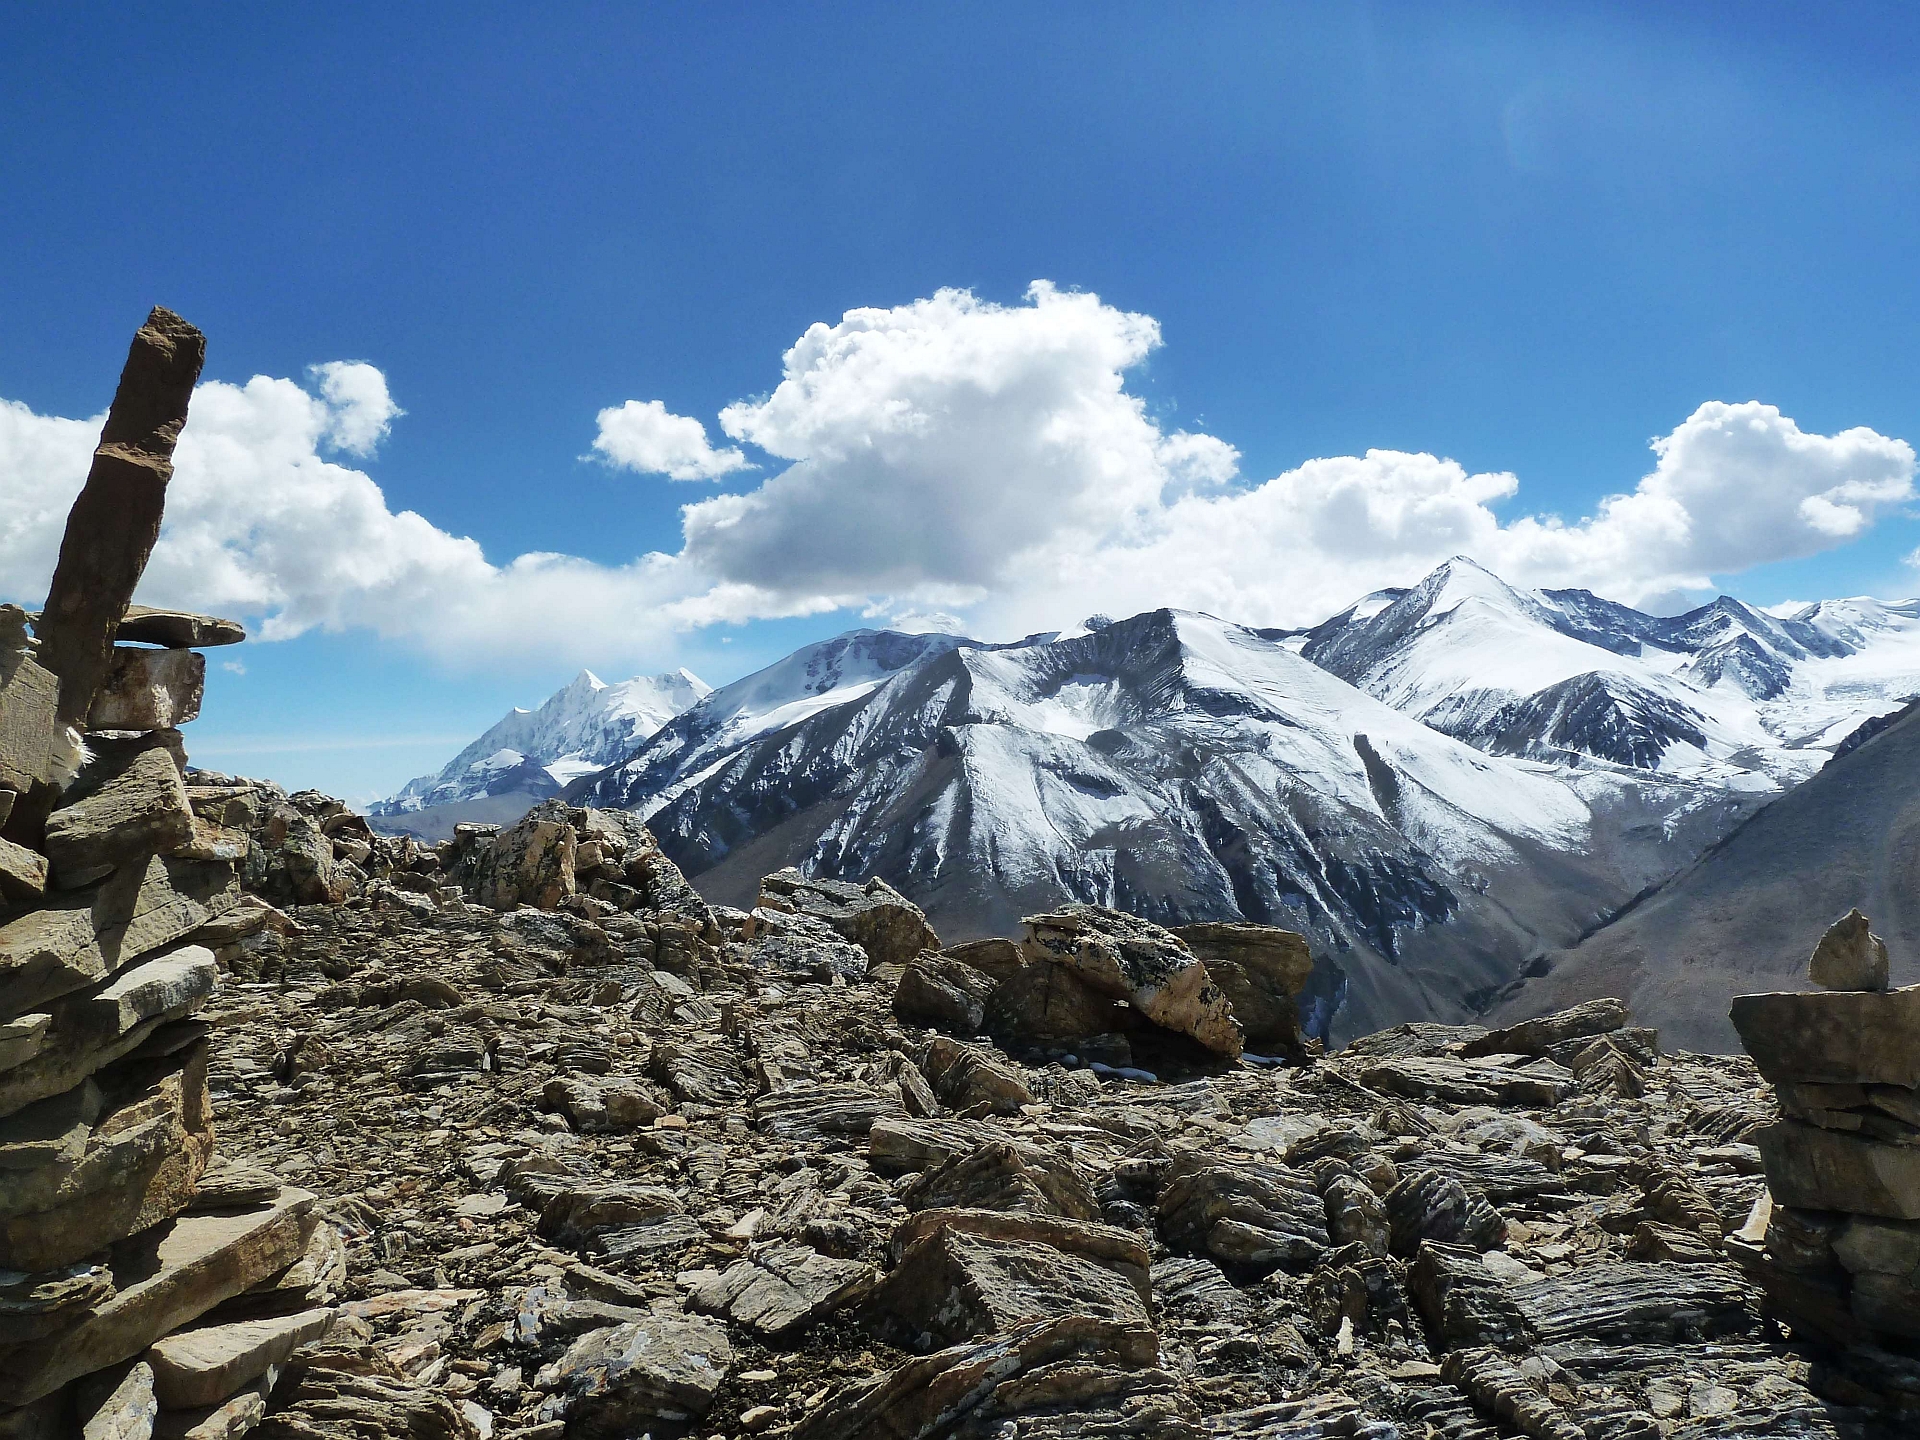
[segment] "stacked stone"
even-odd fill
[[[1833,925],[1812,956],[1810,976],[1821,992],[1748,995],[1736,998],[1730,1014],[1746,1048],[1777,1094],[1782,1118],[1756,1137],[1769,1188],[1747,1227],[1728,1243],[1735,1256],[1768,1296],[1775,1315],[1799,1335],[1831,1349],[1825,1387],[1838,1398],[1920,1409],[1920,986],[1889,990],[1888,952],[1857,910]]]
[[[233,622],[128,605],[158,531],[173,450],[205,349],[198,330],[157,308],[136,336],[86,485],[73,509],[42,615],[0,606],[0,945],[0,1437],[209,1437],[241,1434],[263,1415],[276,1364],[328,1326],[345,1256],[337,1234],[317,1223],[313,1196],[250,1168],[209,1169],[215,1140],[207,1083],[210,1025],[195,1017],[217,985],[220,969],[206,944],[238,899],[235,863],[248,853],[247,825],[216,787],[189,785],[179,727],[198,715],[206,660],[196,648],[245,638]]]

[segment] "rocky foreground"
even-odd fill
[[[685,950],[564,912],[305,907],[292,934],[263,929],[211,1011],[222,1146],[314,1191],[348,1243],[343,1315],[370,1329],[372,1351],[496,1435],[1064,1436],[1894,1435],[1893,1418],[1817,1399],[1808,1382],[1841,1378],[1773,1326],[1723,1247],[1765,1194],[1753,1135],[1777,1117],[1769,1090],[1744,1058],[1664,1055],[1608,1001],[1502,1032],[1404,1025],[1301,1068],[1209,1057],[1197,1046],[1166,1075],[1015,1054],[898,1019],[899,967],[847,942],[861,907],[803,895],[815,912],[724,912]]]

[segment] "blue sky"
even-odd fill
[[[45,7],[13,13],[0,59],[0,272],[8,299],[0,395],[43,417],[90,418],[104,406],[131,328],[152,302],[170,304],[209,333],[208,379],[309,378],[316,362],[366,361],[403,410],[377,445],[315,452],[376,482],[387,506],[479,543],[491,563],[550,550],[607,568],[684,548],[680,506],[755,489],[848,433],[773,405],[729,441],[721,408],[775,393],[788,346],[858,306],[897,311],[951,287],[1014,310],[1037,278],[1100,297],[1085,343],[1106,345],[1114,314],[1153,317],[1159,343],[1119,366],[1153,433],[1213,436],[1237,453],[1231,479],[1165,468],[1153,484],[1243,489],[1322,457],[1420,451],[1519,482],[1484,502],[1500,517],[1583,517],[1654,469],[1650,438],[1671,435],[1706,402],[1764,401],[1808,435],[1920,439],[1912,237],[1920,231],[1920,18],[1910,7],[1401,5],[333,7],[306,9]],[[949,612],[978,633],[1102,595],[1098,582],[1000,605],[1007,578],[935,557],[926,578],[783,576],[780,597],[736,612],[744,622],[665,625],[646,612],[692,590],[583,591],[582,614],[638,597],[632,617],[581,622],[609,656],[558,631],[440,646],[430,620],[377,633],[356,618],[239,652],[245,675],[216,671],[195,759],[368,798],[434,766],[511,703],[534,704],[585,662],[609,676],[678,663],[723,682],[811,638],[912,610]],[[1845,542],[1687,556],[1731,593],[1758,601],[1920,590],[1901,557],[1920,546],[1920,525],[1883,489]],[[631,400],[662,402],[758,468],[687,483],[592,461],[598,411]],[[788,506],[769,545],[805,551],[819,536],[808,510]],[[821,481],[824,504],[860,510],[864,473]],[[1114,545],[1111,515],[1053,541],[1081,549]],[[1054,502],[1044,479],[994,503],[1044,514]],[[821,608],[851,588],[884,597],[862,608]],[[8,575],[9,592],[32,598],[45,580]],[[1247,590],[1249,611],[1286,601]]]

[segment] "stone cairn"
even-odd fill
[[[173,451],[205,353],[202,333],[159,307],[136,335],[85,486],[72,510],[42,615],[0,606],[0,1044],[0,1440],[141,1440],[150,1435],[209,1437],[241,1434],[262,1415],[281,1360],[330,1327],[345,1254],[339,1234],[316,1215],[314,1196],[253,1167],[216,1165],[208,1080],[210,1025],[196,1017],[221,975],[213,950],[266,923],[272,907],[242,904],[235,867],[248,856],[250,812],[233,814],[234,790],[188,774],[179,728],[200,710],[207,647],[245,638],[234,622],[129,604],[159,530]]]
[[[1747,1050],[1777,1095],[1781,1118],[1757,1137],[1768,1186],[1746,1227],[1728,1242],[1733,1255],[1766,1294],[1775,1318],[1829,1353],[1815,1386],[1842,1401],[1920,1410],[1920,985],[1890,990],[1887,948],[1856,909],[1830,928],[1811,958],[1809,973],[1820,992],[1746,995],[1733,1001],[1731,1017]]]

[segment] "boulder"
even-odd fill
[[[551,1396],[539,1413],[543,1421],[565,1418],[567,1435],[603,1440],[636,1435],[658,1421],[683,1422],[706,1414],[734,1359],[724,1326],[710,1319],[656,1314],[641,1320],[594,1330],[573,1343],[560,1358],[545,1366],[534,1379],[535,1386]]]
[[[86,727],[92,730],[151,730],[177,727],[198,717],[204,693],[205,657],[196,651],[114,647],[109,666],[87,714]]]
[[[61,679],[59,713],[64,722],[75,725],[85,719],[109,669],[114,632],[124,616],[159,531],[173,453],[205,355],[205,336],[174,313],[156,306],[135,336],[85,484],[71,509],[44,608],[37,624],[44,665]]]
[[[1457,1244],[1483,1251],[1499,1243],[1507,1225],[1498,1211],[1451,1176],[1424,1168],[1405,1176],[1389,1191],[1384,1200],[1394,1254],[1413,1256],[1424,1243]]]
[[[474,901],[500,911],[510,911],[525,903],[547,911],[556,908],[562,900],[576,892],[575,863],[576,837],[568,805],[553,799],[534,808],[514,825],[500,832],[479,862],[473,892]]]
[[[1086,1180],[1071,1161],[1039,1146],[997,1138],[923,1170],[898,1193],[910,1210],[962,1208],[1052,1215],[1081,1220],[1095,1220],[1101,1211]]]
[[[807,1246],[778,1244],[758,1249],[693,1286],[686,1303],[697,1312],[724,1317],[765,1337],[777,1338],[793,1334],[821,1316],[856,1297],[875,1277],[871,1266],[860,1262],[823,1256]]]
[[[115,867],[142,854],[170,853],[188,844],[194,836],[194,819],[177,762],[164,746],[155,745],[127,756],[125,765],[113,774],[99,778],[81,798],[53,810],[45,829],[45,850],[56,884],[71,889],[100,878]]]
[[[922,950],[939,950],[940,942],[921,909],[876,875],[861,884],[807,877],[790,867],[762,879],[758,907],[807,915],[828,923],[839,935],[864,949],[872,965],[909,964]]]
[[[1300,1053],[1302,1042],[1298,1001],[1312,973],[1313,961],[1305,936],[1276,927],[1239,922],[1209,922],[1175,927],[1171,931],[1201,960],[1214,984],[1225,994],[1250,1048],[1291,1055]]]
[[[916,1345],[951,1343],[973,1336],[1003,1331],[1035,1318],[1080,1314],[1119,1326],[1149,1328],[1149,1254],[1134,1236],[1111,1227],[1032,1216],[943,1210],[923,1212],[902,1223],[891,1242],[897,1264],[872,1292],[867,1311]]]
[[[896,988],[892,1006],[893,1014],[903,1021],[968,1035],[981,1033],[987,1004],[999,984],[990,976],[949,955],[936,951],[923,951],[908,964]]]
[[[1288,1168],[1249,1160],[1223,1161],[1191,1154],[1175,1161],[1157,1204],[1158,1229],[1170,1246],[1195,1254],[1209,1255],[1226,1266],[1247,1270],[1295,1269],[1317,1263],[1330,1247],[1326,1209],[1318,1191],[1307,1177]]]
[[[1879,993],[1852,991],[1753,994],[1734,998],[1730,1016],[1744,1046],[1764,1077],[1771,1083],[1880,1084],[1912,1090],[1920,1086],[1920,985]]]
[[[1015,1068],[984,1049],[938,1035],[929,1045],[920,1066],[938,1098],[955,1111],[972,1119],[985,1114],[1013,1115],[1023,1106],[1034,1103],[1034,1097]]]
[[[1048,1047],[1070,1046],[1094,1036],[1110,1034],[1119,1029],[1126,1009],[1124,1003],[1073,969],[1052,963],[1020,964],[1010,976],[1001,980],[984,1006],[983,1023],[987,1032],[1004,1043]]]
[[[1237,1057],[1242,1051],[1243,1037],[1228,1000],[1210,978],[1204,965],[1173,934],[1150,922],[1117,911],[1075,903],[1053,912],[1028,918],[1021,952],[1028,965],[1049,964],[1072,970],[1095,989],[1128,1004],[1159,1026],[1191,1037],[1215,1053]]]
[[[1890,974],[1889,957],[1884,941],[1871,931],[1868,919],[1857,909],[1852,909],[1827,930],[1810,957],[1808,975],[1813,984],[1825,990],[1840,991],[1883,992],[1888,989]]]

